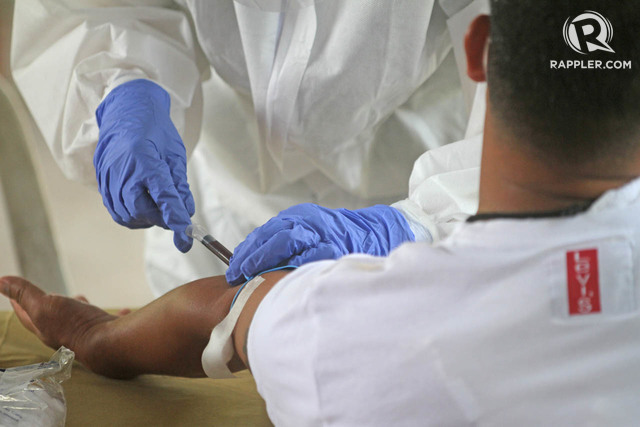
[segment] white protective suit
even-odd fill
[[[85,1],[63,0],[16,0],[11,60],[13,77],[54,156],[69,178],[95,184],[93,154],[99,136],[94,110],[112,89],[127,81],[143,77],[159,84],[171,95],[171,116],[190,154],[188,177],[197,207],[194,221],[204,224],[215,237],[231,249],[252,230],[289,205],[308,201],[331,207],[355,208],[394,201],[406,194],[406,185],[413,161],[426,150],[460,139],[466,129],[468,114],[456,65],[466,25],[457,25],[472,0],[193,0]],[[155,227],[147,232],[146,262],[150,281],[156,296],[195,278],[223,273],[225,266],[200,247],[183,256],[173,246],[171,234]],[[473,87],[468,87],[467,103],[473,96]]]
[[[385,258],[351,254],[337,261],[323,261],[307,264],[280,281],[265,297],[254,315],[248,337],[248,356],[259,393],[265,400],[270,418],[277,426],[469,426],[636,426],[640,417],[640,286],[637,278],[640,273],[640,178],[604,194],[587,211],[571,216],[552,216],[533,219],[497,218],[462,224],[447,237],[433,245],[422,242],[404,244]],[[416,207],[429,205],[434,181],[414,174],[410,202]],[[449,166],[458,179],[467,174],[466,182],[477,181],[478,169],[462,160]],[[479,152],[480,141],[476,139],[460,152]],[[202,365],[206,366],[209,355],[205,349]]]

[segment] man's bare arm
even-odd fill
[[[231,302],[238,288],[230,288],[222,275],[191,282],[172,291],[139,310],[125,316],[113,316],[96,307],[71,298],[46,294],[34,285],[20,278],[10,277],[0,279],[0,292],[9,297],[20,321],[46,344],[53,348],[63,345],[73,350],[78,360],[94,372],[116,378],[127,378],[146,373],[196,377],[204,375],[201,363],[202,352],[207,344],[212,330],[228,313]],[[286,273],[275,272],[263,275],[265,281],[254,293],[245,307],[237,326],[234,339],[244,339],[250,322],[259,303],[268,290]],[[246,366],[235,356],[228,365],[233,372]]]

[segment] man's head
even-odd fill
[[[467,40],[469,75],[476,80],[488,80],[489,94],[489,105],[494,121],[519,144],[526,144],[538,155],[551,160],[560,160],[576,165],[597,163],[605,159],[620,159],[633,153],[640,144],[640,36],[640,9],[636,1],[622,0],[491,0],[490,32],[488,17],[480,18],[472,24]],[[615,53],[599,50],[584,54],[575,51],[564,42],[563,31],[566,23],[586,11],[596,11],[610,21],[613,34],[610,44]],[[557,64],[568,61],[582,60],[586,67],[601,60],[602,67],[607,67],[609,61],[631,61],[631,69],[604,69],[558,68]],[[488,60],[479,53],[477,45],[487,31],[489,36]],[[586,25],[579,28],[583,36],[592,34],[593,26]],[[551,61],[556,61],[556,68],[552,68]]]

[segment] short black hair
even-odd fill
[[[489,101],[493,113],[517,139],[527,141],[537,153],[578,164],[604,158],[629,155],[640,145],[640,6],[636,1],[626,0],[491,0],[491,25],[488,66]],[[613,36],[609,45],[616,53],[598,50],[584,54],[574,51],[563,39],[565,24],[586,11],[597,12],[610,21]],[[594,69],[558,68],[559,62],[569,60],[597,61],[630,61],[631,69]],[[551,67],[551,60],[556,61],[556,69]],[[622,62],[609,65],[624,66]]]

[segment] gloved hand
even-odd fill
[[[174,243],[179,250],[186,253],[192,246],[192,240],[183,233],[191,222],[190,217],[195,213],[195,204],[187,182],[186,167],[186,149],[170,117],[170,97],[166,91],[151,81],[141,79],[125,83],[113,89],[96,110],[97,122],[100,130],[98,143],[94,157],[94,163],[98,185],[105,206],[116,222],[132,229],[149,227],[157,225],[174,231]]]
[[[261,272],[270,268],[286,265],[298,266],[308,262],[326,259],[335,259],[350,253],[362,253],[383,256],[403,242],[416,240],[404,216],[397,209],[383,205],[379,205],[357,210],[338,209],[334,210],[311,204],[300,204],[284,210],[261,227],[256,228],[245,240],[236,247],[226,274],[227,281],[232,285],[236,285]]]

